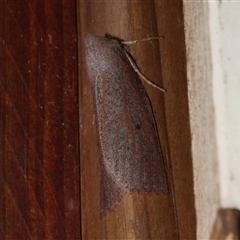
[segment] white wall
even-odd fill
[[[213,92],[215,112],[216,128],[217,151],[219,163],[220,189],[220,198],[222,207],[231,207],[240,208],[240,1],[224,1],[220,2],[209,2],[209,20],[211,45],[213,80]]]
[[[240,1],[190,1],[184,0],[184,11],[187,57],[187,67],[190,119],[192,139],[192,150],[194,174],[195,201],[197,220],[197,239],[209,239],[217,213],[217,209],[221,207],[240,208]]]

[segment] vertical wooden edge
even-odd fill
[[[184,25],[185,30],[187,59],[186,65],[187,71],[190,120],[192,144],[193,167],[194,179],[194,186],[195,204],[197,223],[197,238],[202,239],[209,238],[213,222],[215,217],[215,213],[220,205],[219,181],[218,168],[217,143],[216,145],[215,120],[213,94],[211,46],[209,36],[209,11],[207,2],[183,2],[184,10]]]
[[[175,216],[178,225],[179,239],[196,239],[196,219],[195,204],[194,185],[193,162],[191,125],[189,107],[188,84],[187,68],[186,35],[185,37],[183,5],[182,1],[173,2],[169,1],[156,2],[159,8],[156,8],[158,19],[158,27],[159,35],[164,35],[165,39],[161,43],[161,55],[163,82],[167,92],[165,95],[165,102],[167,129],[167,136],[169,143],[168,148],[168,152],[169,159],[167,160],[171,169],[172,175],[171,181],[172,186]]]
[[[81,168],[82,170],[81,155],[81,150],[82,152],[81,143],[81,135],[82,123],[81,104],[82,104],[81,97],[81,80],[82,74],[81,76],[82,60],[81,56],[82,52],[82,42],[81,29],[80,18],[81,20],[80,13],[80,7],[79,0],[75,0],[76,12],[76,16],[77,36],[77,53],[78,73],[78,95],[77,93],[78,99],[78,113],[79,119],[78,123],[79,127],[78,126],[79,146],[79,170],[80,174],[79,181],[79,195],[80,217],[79,222],[80,220],[80,235],[81,239],[83,239],[83,235],[82,230],[83,232],[82,215],[82,184],[81,186],[82,178],[82,173]]]

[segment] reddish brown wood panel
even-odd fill
[[[76,10],[74,1],[64,0],[27,0],[15,1],[1,0],[0,5],[0,90],[1,97],[0,109],[0,239],[80,239],[79,169],[78,137],[77,56],[76,23]]]
[[[79,18],[80,66],[80,104],[81,126],[80,130],[81,148],[81,169],[82,213],[82,230],[84,239],[196,239],[196,224],[194,202],[194,195],[191,150],[191,140],[188,105],[188,99],[186,69],[186,52],[184,40],[184,25],[182,1],[137,1],[102,1],[78,1]],[[99,160],[100,156],[96,124],[97,119],[94,112],[92,90],[87,76],[84,56],[85,48],[82,37],[83,32],[88,32],[102,36],[108,34],[126,40],[140,39],[148,37],[161,35],[166,36],[164,40],[139,43],[131,46],[131,52],[142,73],[150,79],[167,90],[165,94],[145,83],[145,86],[151,101],[156,120],[164,156],[170,192],[168,196],[153,194],[125,194],[117,207],[103,217],[99,218],[100,172]]]

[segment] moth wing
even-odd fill
[[[168,193],[167,183],[160,144],[151,104],[143,85],[136,73],[131,66],[123,53],[119,59],[117,68],[104,73],[96,83],[95,96],[98,102],[96,106],[99,131],[99,136],[102,154],[102,162],[105,173],[115,184],[115,188],[119,188],[125,191],[134,192],[143,192]]]
[[[120,201],[122,194],[122,190],[118,185],[117,187],[116,183],[106,171],[103,165],[101,160],[101,173],[100,192],[100,213],[101,217],[103,215],[110,210],[112,210],[116,204]]]

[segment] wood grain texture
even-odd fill
[[[191,141],[189,121],[186,69],[186,56],[184,40],[184,33],[182,1],[78,1],[79,31],[79,56],[81,56],[80,69],[80,123],[81,172],[82,212],[82,227],[83,239],[196,239],[196,223],[194,207],[193,181],[191,151]],[[99,149],[91,88],[86,71],[82,34],[86,32],[104,37],[106,33],[125,40],[140,39],[150,36],[165,35],[165,40],[140,43],[131,46],[131,52],[142,73],[154,82],[167,90],[166,94],[145,84],[146,89],[150,98],[155,116],[162,146],[165,163],[167,171],[170,193],[168,197],[142,194],[125,194],[120,204],[111,212],[103,218],[99,218],[99,186],[100,182]]]
[[[1,96],[0,109],[0,239],[80,239],[79,184],[78,131],[77,87],[76,28],[75,2],[66,0],[58,1],[53,0],[29,1],[25,0],[17,1],[2,0],[0,4],[0,35],[1,39],[0,46],[0,92]]]

